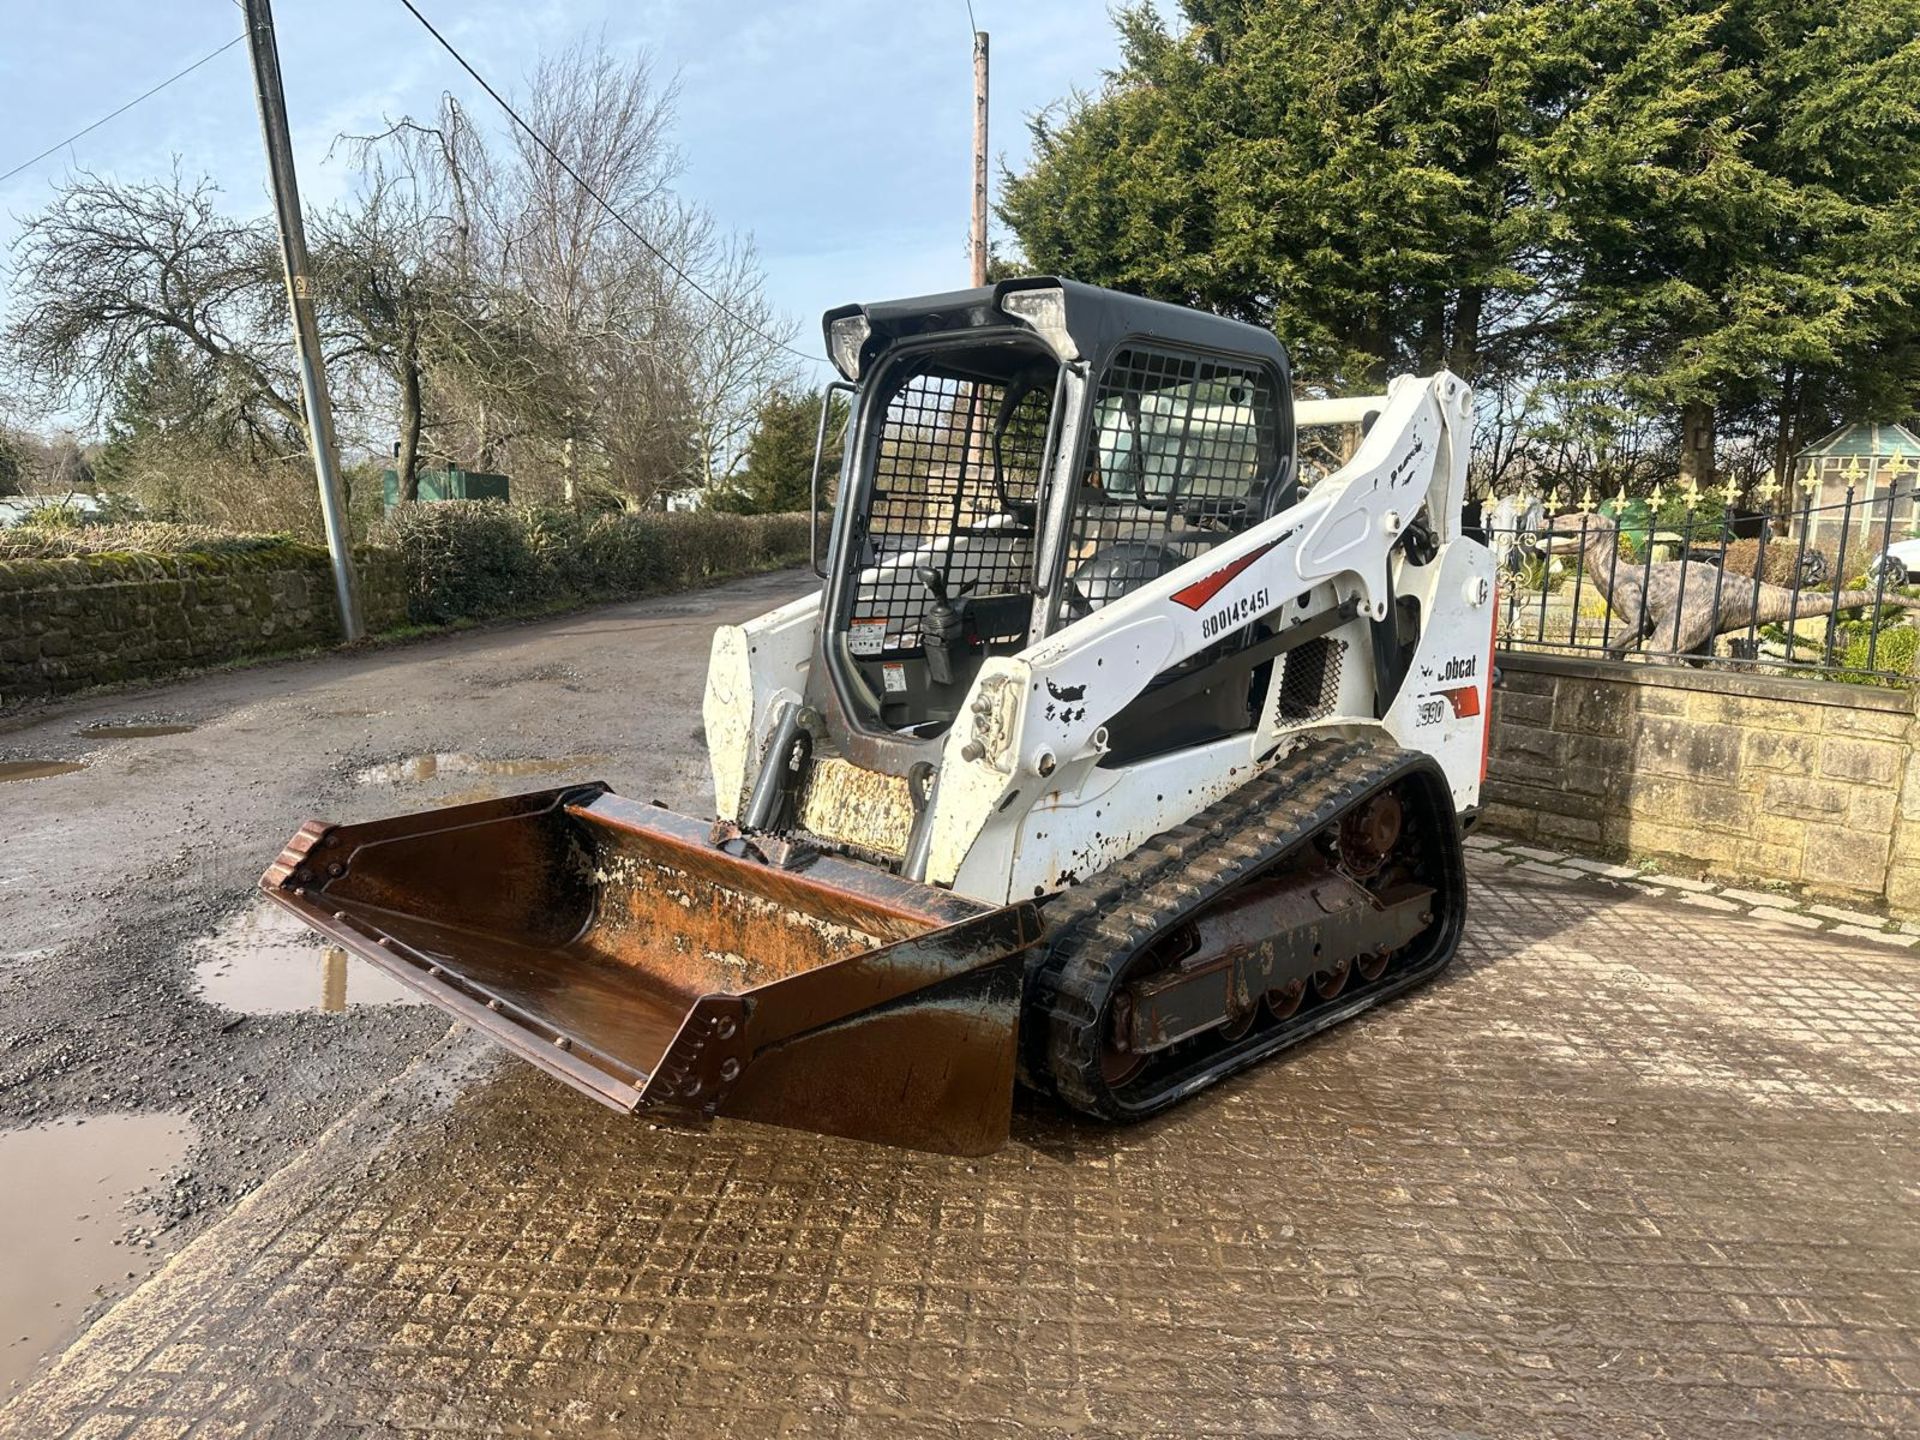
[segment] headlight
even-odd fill
[[[1065,292],[1056,286],[1010,291],[1001,296],[1001,308],[1007,314],[1025,322],[1044,338],[1063,358],[1069,354],[1066,326]]]
[[[871,332],[869,321],[864,315],[854,314],[835,320],[829,328],[829,346],[833,362],[843,378],[851,382],[859,379],[861,351]]]

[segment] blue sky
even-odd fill
[[[807,0],[626,0],[420,0],[421,8],[498,88],[517,85],[535,53],[598,31],[616,50],[647,49],[659,75],[680,77],[677,137],[687,162],[680,189],[758,241],[773,300],[799,323],[801,348],[818,349],[818,313],[838,303],[951,288],[965,283],[971,100],[970,28],[965,0]],[[8,170],[240,33],[241,16],[232,0],[0,0],[0,173]],[[325,160],[336,134],[378,129],[384,117],[430,113],[442,90],[461,96],[476,115],[493,107],[396,0],[279,0],[276,21],[304,200],[322,205],[351,184],[344,159]],[[211,174],[236,212],[265,212],[264,168],[244,44],[0,187],[0,247],[11,247],[21,216],[40,207],[73,163],[127,180],[165,173],[177,156],[186,172]],[[1119,56],[1105,0],[974,0],[974,15],[993,38],[992,151],[1017,167],[1027,152],[1026,116],[1077,87],[1093,89]]]

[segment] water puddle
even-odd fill
[[[584,687],[578,683],[583,679],[581,672],[574,667],[562,664],[550,664],[515,672],[503,672],[492,668],[480,673],[460,676],[462,684],[481,690],[500,690],[535,684],[557,684],[569,692],[579,693]]]
[[[102,1289],[123,1294],[158,1267],[169,1247],[165,1235],[129,1238],[126,1201],[179,1164],[188,1150],[192,1129],[181,1115],[161,1113],[71,1117],[0,1134],[0,1228],[8,1255],[0,1277],[0,1394],[31,1378],[44,1357],[71,1341],[86,1310]]]
[[[0,783],[34,780],[72,773],[86,768],[85,762],[75,761],[46,761],[20,760],[16,761],[0,761]]]
[[[338,1013],[357,1006],[422,1004],[422,998],[387,973],[334,947],[282,908],[263,899],[193,944],[195,983],[201,999],[244,1015],[268,1015],[314,1011]]]
[[[195,724],[183,723],[126,723],[98,722],[80,728],[77,733],[84,738],[117,739],[149,738],[182,734],[192,732],[198,728]]]
[[[409,756],[396,761],[370,766],[354,773],[356,783],[371,785],[388,785],[425,782],[450,777],[568,775],[586,778],[586,769],[607,760],[603,754],[585,754],[552,758],[520,759],[489,759],[462,752],[434,752]]]

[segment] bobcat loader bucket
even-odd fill
[[[1008,1136],[1023,952],[1041,933],[1034,906],[992,907],[829,855],[783,869],[738,840],[722,850],[706,824],[587,785],[343,826],[309,821],[262,877],[262,890],[338,945],[370,961],[536,1065],[616,1109],[699,1123],[717,1114],[946,1153],[981,1155]]]

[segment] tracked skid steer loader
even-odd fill
[[[1095,1117],[1141,1117],[1433,976],[1456,950],[1464,906],[1461,825],[1477,806],[1486,748],[1494,606],[1492,557],[1459,531],[1472,414],[1469,388],[1454,376],[1400,377],[1382,397],[1295,402],[1282,346],[1257,327],[1056,279],[1031,277],[958,293],[830,311],[824,332],[850,411],[817,592],[714,636],[704,713],[718,819],[697,821],[587,784],[351,826],[309,822],[263,877],[264,890],[315,928],[569,1084],[618,1109],[694,1123],[724,1115],[949,1153],[982,1154],[1005,1142],[1015,1079]],[[1315,425],[1363,435],[1348,460],[1309,475],[1296,435]]]

